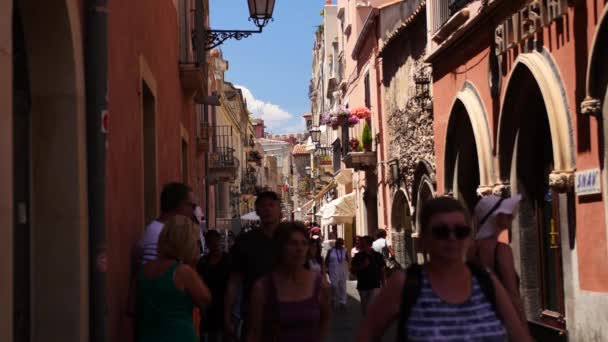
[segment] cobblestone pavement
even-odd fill
[[[347,342],[354,341],[361,318],[360,301],[358,293],[356,289],[356,281],[347,281],[348,304],[343,310],[337,309],[332,312],[332,326],[328,342]],[[391,327],[384,336],[381,341],[395,341],[394,327]]]

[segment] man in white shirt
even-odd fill
[[[383,255],[385,261],[389,260],[389,259],[392,254],[392,252],[388,243],[386,239],[387,234],[385,230],[383,229],[379,229],[376,233],[376,240],[373,242],[372,247],[373,250]]]
[[[167,184],[163,187],[160,200],[161,212],[160,216],[148,224],[139,242],[138,246],[139,258],[138,262],[142,265],[157,258],[157,247],[160,234],[166,222],[173,217],[177,215],[192,218],[194,210],[196,206],[191,188],[184,184],[175,182]]]

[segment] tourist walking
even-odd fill
[[[422,266],[415,264],[409,267],[406,273],[400,272],[393,276],[372,305],[358,333],[357,342],[365,342],[377,340],[394,320],[398,320],[398,341],[504,341],[508,338],[513,341],[531,341],[526,327],[518,317],[507,293],[495,276],[483,269],[467,265],[464,260],[466,253],[472,242],[469,212],[458,201],[450,197],[442,197],[426,202],[420,214],[421,240],[422,247],[430,256],[430,261]]]
[[[309,245],[306,229],[303,224],[296,222],[283,222],[275,233],[273,239],[273,250],[275,265],[274,271],[256,281],[252,294],[249,312],[250,328],[247,335],[247,342],[319,342],[324,341],[329,331],[329,317],[330,313],[329,292],[329,286],[321,273],[306,268]]]
[[[204,257],[199,260],[197,267],[197,271],[210,289],[212,296],[212,301],[210,306],[202,315],[200,327],[201,342],[221,342],[225,341],[223,334],[224,304],[224,297],[228,280],[229,269],[228,256],[222,249],[221,236],[219,232],[215,230],[209,230],[205,235],[208,252]]]
[[[360,239],[360,246],[361,250],[357,253],[353,259],[351,267],[352,272],[357,276],[357,289],[359,293],[362,313],[365,315],[369,304],[373,301],[379,290],[385,281],[385,270],[386,264],[383,256],[372,249],[373,239],[371,236],[365,236]]]
[[[198,230],[188,218],[173,217],[166,222],[158,240],[158,258],[147,262],[138,273],[136,283],[136,342],[162,342],[166,341],[183,342],[194,342],[198,340],[193,319],[193,313],[194,305],[204,309],[211,301],[211,295],[209,290],[191,266],[195,263],[198,256],[198,247],[197,242]]]
[[[361,236],[356,236],[353,242],[353,246],[350,252],[351,260],[360,250],[360,242]]]
[[[334,308],[344,308],[347,303],[347,297],[346,284],[348,276],[348,266],[350,262],[350,258],[348,253],[344,247],[344,241],[341,237],[335,240],[335,246],[329,250],[326,256],[325,261],[326,268],[328,271],[332,292],[332,302]]]
[[[476,206],[474,212],[475,220],[478,227],[475,242],[469,252],[468,259],[479,266],[486,267],[492,270],[505,288],[517,310],[520,317],[524,323],[527,322],[521,299],[519,288],[519,277],[515,269],[512,249],[509,245],[499,241],[499,235],[504,233],[508,234],[511,228],[515,211],[521,199],[521,194],[507,198],[502,198],[494,195],[490,195],[481,199]]]
[[[230,274],[225,299],[224,318],[225,332],[228,337],[238,338],[237,331],[241,331],[241,336],[245,336],[248,326],[247,313],[251,289],[256,280],[272,271],[274,260],[272,250],[272,237],[282,218],[280,196],[274,192],[266,191],[258,195],[255,202],[255,210],[260,219],[260,227],[239,235],[230,253]],[[240,315],[245,321],[240,323],[233,318],[233,312],[239,293],[241,294],[240,305]],[[241,329],[236,328],[242,323]]]
[[[160,207],[161,213],[159,217],[148,224],[138,244],[138,263],[142,265],[157,258],[158,254],[157,247],[160,234],[166,222],[170,219],[178,215],[188,218],[192,218],[194,214],[194,210],[196,206],[191,188],[184,184],[175,182],[167,184],[163,187],[160,200]]]
[[[308,269],[318,272],[323,275],[325,274],[325,267],[323,261],[322,254],[321,241],[318,239],[309,239],[308,260]]]

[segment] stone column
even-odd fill
[[[575,178],[574,175],[574,171],[560,170],[553,170],[549,175],[549,185],[551,189],[559,193],[563,193],[572,192],[574,189]]]

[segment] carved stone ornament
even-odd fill
[[[601,101],[598,99],[588,96],[581,102],[581,113],[587,115],[599,115],[601,112]]]
[[[501,182],[496,184],[495,184],[492,190],[492,192],[495,196],[504,197],[510,197],[511,195],[511,187],[509,183],[507,182]]]
[[[493,186],[489,185],[480,185],[477,189],[477,195],[480,197],[485,197],[493,194]]]
[[[574,171],[562,171],[554,170],[549,175],[549,186],[554,190],[560,193],[570,192],[574,190],[575,176]]]

